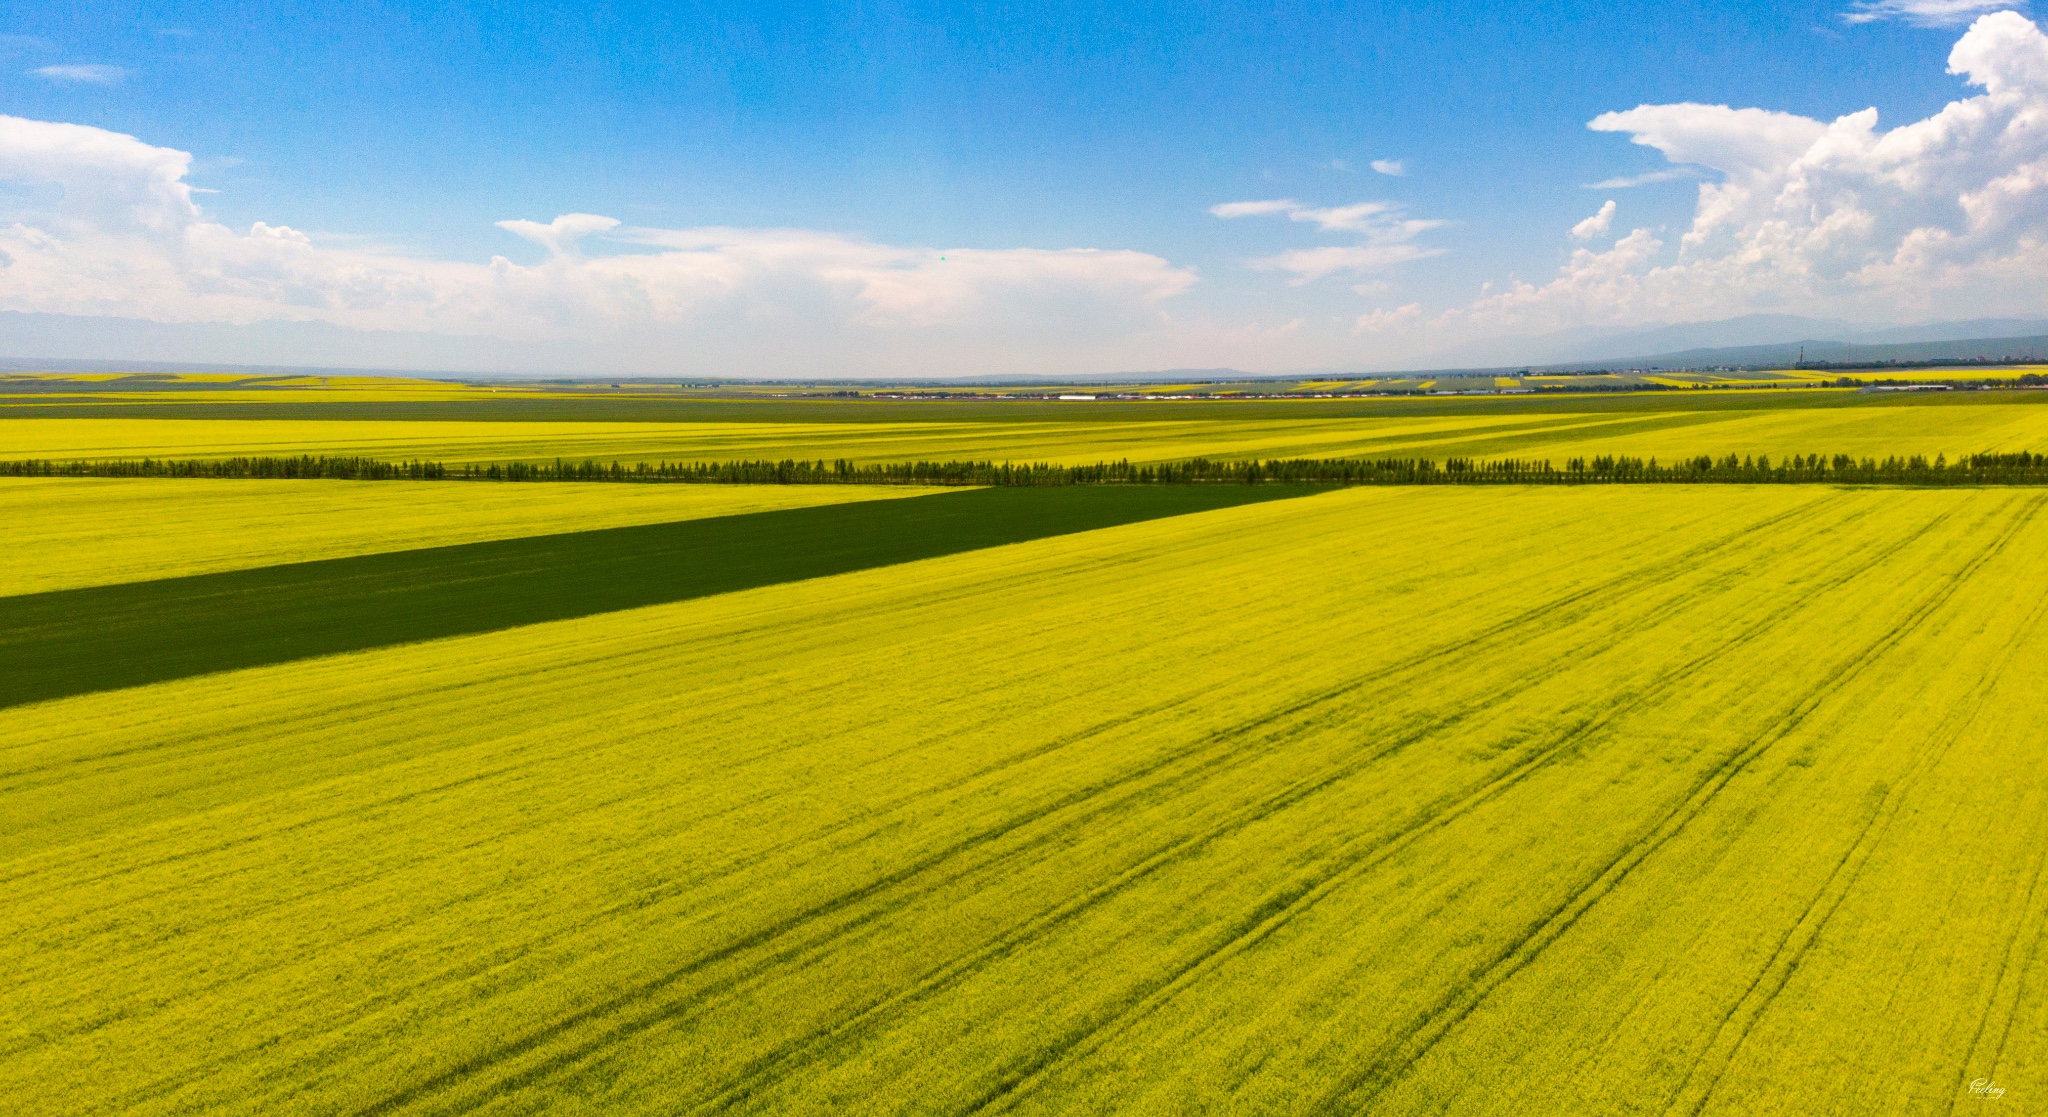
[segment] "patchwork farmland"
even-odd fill
[[[1972,1104],[1971,1082],[1999,1082],[2022,1113],[2048,1081],[2048,721],[2048,489],[2037,485],[1073,486],[1046,489],[0,477],[12,552],[0,580],[0,961],[0,1093],[42,1113],[848,1112],[1945,1113]],[[456,461],[813,458],[1063,461],[1404,454],[1957,454],[2048,451],[2048,392],[2000,391],[1903,398],[1840,390],[1524,399],[1095,406],[618,401],[437,399],[240,400],[226,383],[167,402],[80,392],[53,417],[46,392],[0,400],[0,461],[345,452]]]

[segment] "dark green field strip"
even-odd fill
[[[524,397],[508,399],[416,401],[291,401],[282,390],[276,402],[139,402],[124,400],[0,398],[0,418],[152,418],[385,421],[484,421],[794,423],[1018,422],[1099,423],[1206,420],[1264,421],[1313,419],[1660,412],[1735,412],[1814,408],[1913,407],[1993,404],[2048,405],[2048,390],[1959,391],[1917,394],[1818,390],[1727,389],[1472,397],[1381,397],[1350,400],[1144,401],[1098,401],[1084,404],[1025,401],[884,401],[740,400]]]
[[[0,598],[0,707],[319,656],[634,608],[1319,491],[1313,487],[1216,485],[976,490],[412,550],[93,588]]]

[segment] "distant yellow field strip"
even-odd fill
[[[225,457],[238,454],[358,454],[393,460],[420,458],[450,462],[595,458],[600,461],[852,458],[857,461],[954,460],[1079,463],[1124,459],[1150,463],[1206,456],[1269,458],[1426,455],[1566,457],[1607,453],[1667,458],[1708,454],[1965,454],[1986,451],[2048,451],[2048,406],[1949,403],[1938,406],[1685,411],[1557,412],[1313,420],[831,424],[807,423],[634,423],[100,419],[0,420],[0,458]]]
[[[929,491],[918,487],[510,484],[477,483],[55,478],[0,478],[0,522],[8,525],[7,561],[0,563],[0,595],[30,593],[467,542],[710,517],[848,501],[910,497]]]
[[[1431,416],[1413,418],[1138,421],[1124,423],[988,422],[872,423],[651,423],[108,419],[0,419],[0,460],[25,458],[188,457],[246,454],[358,454],[387,459],[424,458],[451,462],[596,458],[600,460],[717,460],[794,457],[874,461],[974,459],[1084,463],[1129,458],[1135,461],[1177,460],[1196,455],[1297,456],[1326,447],[1362,447],[1500,427],[1526,427],[1545,418],[1517,415]],[[1584,416],[1563,416],[1559,421],[1584,421]]]
[[[1825,380],[1832,380],[1845,376],[1863,383],[1936,383],[1954,381],[1988,381],[2017,379],[2023,376],[2048,374],[2048,365],[2024,365],[2026,366],[1880,369],[1781,372],[1777,375],[1807,376]]]

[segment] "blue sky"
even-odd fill
[[[1058,280],[1005,278],[1045,295],[1036,320],[977,320],[974,299],[926,293],[949,308],[862,318],[862,329],[892,331],[854,371],[1030,371],[1224,364],[1272,369],[1364,365],[1437,351],[1485,335],[1714,317],[1763,308],[1877,320],[1943,316],[1951,308],[1819,287],[1656,300],[1480,321],[1441,317],[1517,280],[1543,286],[1581,250],[1645,228],[1661,247],[1640,268],[1677,262],[1705,182],[1723,182],[1728,168],[1687,165],[1694,177],[1594,191],[1587,184],[1675,168],[1665,153],[1587,125],[1601,114],[1661,103],[1754,107],[1826,121],[1874,106],[1879,134],[1982,92],[1944,69],[1980,5],[1898,0],[1888,14],[1833,4],[1484,4],[1110,8],[1092,4],[527,7],[514,5],[56,4],[16,6],[0,40],[0,113],[22,120],[88,126],[192,156],[184,178],[203,220],[236,232],[286,225],[323,249],[452,263],[546,268],[557,255],[497,223],[579,213],[615,218],[621,230],[791,229],[909,250],[1097,250],[1155,257],[1175,276],[1087,281],[1138,284],[1126,329],[1044,286]],[[701,339],[735,372],[776,373],[798,348],[749,368],[745,339],[712,321],[761,311],[683,309],[607,325],[564,309],[548,337],[627,348]],[[160,290],[55,303],[5,297],[0,308],[183,320],[250,321],[262,299],[207,311]],[[284,292],[275,314],[361,327],[519,333],[518,312],[493,311],[504,324],[348,317],[345,298]],[[1392,262],[1310,275],[1272,264],[1285,252],[1360,242],[1411,245]],[[657,253],[677,245],[598,232],[574,251],[591,257]],[[1211,212],[1225,203],[1287,200],[1297,208],[1226,220]],[[1332,228],[1316,212],[1378,202],[1383,216]],[[15,207],[34,211],[41,196],[35,169],[14,174]],[[1613,199],[1611,229],[1576,239],[1568,231]],[[812,366],[847,352],[845,331],[823,331]],[[1016,357],[961,368],[973,345],[1006,347]],[[920,331],[946,367],[911,369]],[[795,292],[781,312],[798,315],[828,294]],[[1395,324],[1361,331],[1360,316],[1377,310]]]

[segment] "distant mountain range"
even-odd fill
[[[1584,328],[1534,336],[1488,340],[1445,350],[1418,361],[1402,363],[1405,369],[1487,368],[1590,365],[1631,367],[1646,362],[1664,364],[1682,358],[1705,365],[1789,362],[1797,357],[1798,346],[1845,346],[1853,348],[2027,337],[2048,334],[2048,318],[1984,319],[1877,328],[1843,321],[1771,314],[1757,314],[1710,322],[1677,324],[1624,331]],[[1922,357],[1813,357],[1820,360],[1869,360],[1966,359],[1961,353],[1943,353]],[[1725,354],[1752,351],[1758,355],[1747,359],[1731,358]],[[1779,358],[1773,346],[1790,346],[1790,356]]]
[[[1223,368],[1175,369],[1029,377],[975,377],[943,382],[968,384],[1091,383],[1274,379],[1322,376],[1481,372],[1521,369],[1711,368],[1793,364],[1803,353],[1807,363],[1872,363],[1959,360],[2048,361],[2048,318],[1984,319],[1877,328],[1837,320],[1758,314],[1712,322],[1674,324],[1622,331],[1586,328],[1467,344],[1393,367],[1313,370],[1280,375]],[[253,373],[412,373],[426,375],[601,377],[617,374],[592,366],[593,348],[570,342],[540,343],[352,329],[319,323],[171,324],[129,319],[0,312],[0,370],[107,371],[212,371]]]
[[[1448,349],[1421,360],[1369,369],[1329,369],[1275,376],[1226,368],[1153,370],[1048,378],[976,378],[969,383],[1207,381],[1295,378],[1307,375],[1446,375],[1535,369],[1544,371],[1789,366],[1800,360],[1826,364],[1975,360],[2048,361],[2048,318],[1967,320],[1878,328],[1835,320],[1759,314],[1713,322],[1677,324],[1625,331],[1584,328],[1531,337],[1492,340]]]
[[[1574,362],[1552,366],[1529,366],[1550,370],[1573,369],[1690,369],[1724,367],[1790,366],[1802,362],[1807,365],[1873,365],[1942,361],[2048,362],[2048,333],[2021,336],[1882,344],[1856,343],[1816,339],[1800,342],[1687,350],[1602,361]]]

